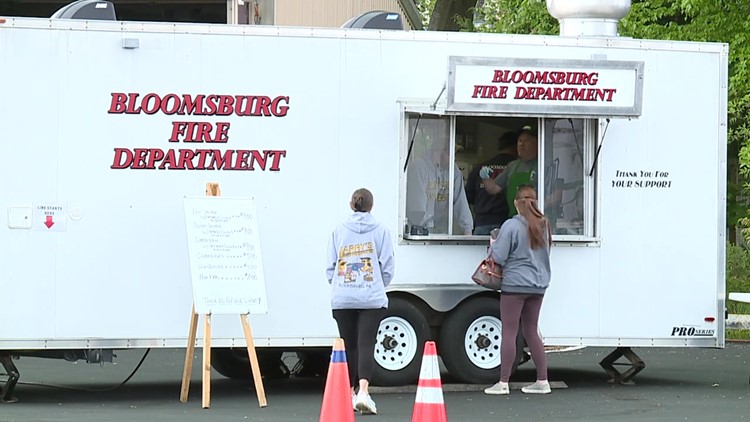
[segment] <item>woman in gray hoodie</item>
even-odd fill
[[[508,384],[516,351],[516,338],[520,323],[537,372],[537,382],[521,389],[523,393],[546,394],[551,392],[547,376],[547,365],[544,346],[538,332],[538,322],[543,298],[551,277],[550,262],[551,232],[549,222],[538,208],[536,190],[530,185],[519,185],[513,204],[519,213],[502,225],[498,237],[491,243],[492,259],[503,267],[503,277],[501,285],[500,313],[502,322],[501,363],[501,373],[500,382],[484,390],[486,394],[509,394]]]
[[[388,298],[384,289],[391,283],[394,272],[394,253],[389,231],[370,214],[374,200],[371,192],[365,188],[354,191],[349,206],[355,212],[333,230],[328,246],[327,278],[332,287],[332,308],[333,316],[337,323],[340,336],[344,339],[352,394],[352,404],[355,410],[373,414],[377,413],[376,405],[368,393],[369,384],[374,368],[374,351],[378,326],[385,315],[388,305]],[[357,395],[354,394],[357,384],[359,388]]]

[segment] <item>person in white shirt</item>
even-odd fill
[[[411,234],[425,234],[448,233],[449,222],[448,217],[450,166],[449,144],[444,140],[435,139],[422,156],[416,158],[408,164],[407,183],[406,214]],[[466,195],[462,173],[457,165],[453,162],[453,216],[460,229],[459,233],[453,234],[471,235],[473,228],[473,219]],[[428,233],[418,230],[423,229]]]

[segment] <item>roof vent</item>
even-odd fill
[[[629,13],[631,0],[546,0],[547,7],[550,14],[560,22],[560,36],[590,36],[613,37],[618,36],[617,29],[618,21]]]
[[[60,8],[50,17],[53,19],[72,19],[95,20],[116,20],[114,5],[109,1],[87,0],[78,0]]]
[[[379,11],[370,11],[362,14],[351,19],[342,25],[342,28],[353,28],[395,30],[404,30],[403,21],[399,13]]]

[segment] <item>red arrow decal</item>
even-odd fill
[[[53,220],[53,216],[50,215],[46,216],[45,224],[48,228],[48,229],[50,228],[55,224]]]

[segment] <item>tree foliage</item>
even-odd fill
[[[478,3],[475,9],[475,22],[463,22],[464,29],[482,32],[506,33],[515,34],[534,34],[547,35],[559,33],[559,24],[547,11],[546,2],[542,0],[486,0]]]
[[[422,23],[424,28],[428,28],[429,24],[430,16],[434,7],[436,0],[417,0],[416,3],[418,9],[421,15],[422,19]]]
[[[424,17],[425,26],[432,30],[454,30],[505,33],[551,34],[558,32],[558,25],[556,20],[547,13],[545,0],[418,0],[417,5]],[[437,19],[432,16],[432,11],[450,11]]]
[[[462,29],[461,22],[467,21],[471,21],[474,8],[477,0],[434,0],[429,18],[428,28],[432,30],[457,31]]]

